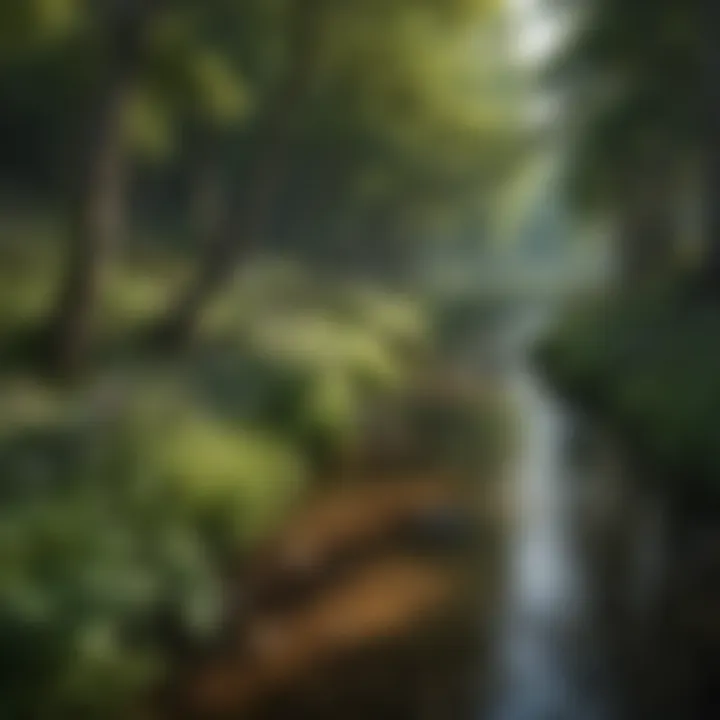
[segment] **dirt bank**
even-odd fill
[[[302,510],[273,540],[260,549],[240,578],[236,610],[242,621],[227,624],[233,636],[224,638],[224,649],[181,670],[165,700],[164,718],[345,718],[470,718],[477,707],[484,647],[496,587],[497,531],[488,521],[487,500],[479,491],[439,478],[414,477],[399,481],[368,481],[324,493]]]

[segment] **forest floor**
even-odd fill
[[[497,565],[497,531],[488,514],[490,487],[467,488],[443,479],[412,478],[399,481],[363,482],[321,493],[254,557],[242,574],[243,626],[234,628],[225,649],[189,666],[173,686],[171,717],[220,718],[392,718],[396,720],[473,717],[480,699],[484,638],[492,622]]]

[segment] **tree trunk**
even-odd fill
[[[202,312],[208,303],[232,278],[244,254],[259,241],[282,185],[292,144],[292,128],[297,119],[299,109],[310,91],[317,53],[319,9],[323,0],[296,0],[289,26],[290,44],[290,64],[287,76],[275,96],[269,103],[267,112],[260,120],[260,135],[256,143],[254,166],[249,175],[253,182],[239,206],[241,211],[226,222],[206,248],[201,267],[191,284],[171,303],[170,308],[154,330],[153,337],[168,348],[177,348],[188,344],[196,331]]]
[[[134,87],[140,65],[144,36],[157,0],[111,0],[104,23],[106,39],[104,48],[106,67],[100,78],[81,144],[79,171],[70,210],[70,243],[66,267],[54,316],[49,329],[49,360],[53,369],[62,375],[73,375],[81,370],[86,361],[91,342],[98,300],[108,259],[114,247],[122,218],[126,171],[126,153],[123,128],[123,114]]]

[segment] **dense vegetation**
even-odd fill
[[[681,506],[685,500],[716,504],[720,469],[717,447],[717,413],[720,402],[717,374],[718,351],[714,330],[718,321],[717,304],[699,300],[670,286],[660,290],[597,302],[576,311],[538,350],[539,360],[551,379],[566,393],[591,409],[615,430],[632,451],[640,456],[658,490],[669,492]]]
[[[13,716],[64,716],[126,717],[149,684],[161,677],[168,654],[182,637],[183,647],[201,646],[218,634],[227,575],[315,488],[362,473],[361,459],[380,408],[389,429],[406,427],[409,415],[427,425],[423,457],[444,467],[477,471],[485,450],[473,461],[479,437],[493,438],[492,415],[468,397],[465,409],[455,400],[440,404],[418,386],[418,371],[432,366],[431,320],[412,299],[347,281],[338,285],[293,266],[252,267],[233,296],[205,327],[203,338],[183,358],[171,361],[117,353],[117,345],[109,340],[105,367],[86,379],[81,390],[52,387],[12,364],[3,377],[4,406],[0,445],[3,502],[0,517],[3,549],[0,634],[13,662],[1,672],[4,707]],[[138,309],[126,300],[141,292],[148,278],[125,271],[118,305],[110,308],[121,329]],[[32,289],[32,262],[30,275],[17,282]]]
[[[480,1],[269,0],[190,2],[183,0],[9,0],[0,11],[0,386],[4,398],[0,422],[0,716],[11,718],[124,718],[136,716],[171,664],[213,642],[224,629],[229,581],[303,500],[372,472],[394,454],[457,476],[490,461],[498,402],[428,390],[444,361],[436,344],[435,311],[413,284],[413,262],[424,246],[477,221],[486,193],[515,162],[517,127],[512,102],[491,91],[502,65],[500,4]]]
[[[540,351],[547,371],[559,385],[587,402],[630,439],[653,468],[651,475],[671,486],[679,495],[700,490],[716,494],[719,470],[714,432],[717,401],[716,352],[718,227],[717,178],[717,44],[714,36],[711,4],[700,2],[623,3],[612,0],[596,0],[577,22],[566,50],[554,65],[553,76],[567,83],[578,102],[572,115],[574,138],[568,164],[568,182],[578,206],[589,218],[602,221],[614,250],[614,277],[602,296],[572,313]]]
[[[104,278],[133,205],[154,216],[186,204],[189,213],[171,226],[193,232],[197,262],[179,289],[172,290],[150,325],[149,335],[163,345],[182,345],[193,335],[209,302],[227,285],[247,255],[279,242],[307,254],[314,248],[338,264],[400,271],[414,237],[442,232],[477,212],[477,194],[512,160],[515,131],[507,98],[489,104],[481,88],[494,86],[501,44],[494,41],[487,65],[475,62],[484,52],[477,38],[503,26],[491,3],[470,1],[400,0],[389,5],[360,0],[339,8],[322,0],[195,4],[183,2],[85,2],[81,0],[29,2],[11,2],[6,8],[0,86],[8,106],[5,152],[9,157],[11,189],[49,195],[61,207],[69,244],[54,306],[39,330],[39,345],[52,369],[67,376],[82,367],[93,344],[98,308],[105,291]],[[48,117],[55,119],[49,136],[44,129]],[[24,92],[29,83],[35,88],[32,99]]]

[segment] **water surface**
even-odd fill
[[[498,646],[498,692],[490,713],[491,720],[614,720],[601,641],[596,622],[594,600],[590,590],[590,567],[579,540],[579,528],[583,499],[589,483],[603,481],[577,465],[571,451],[581,432],[577,421],[542,385],[535,375],[522,363],[517,363],[511,371],[511,386],[520,418],[519,445],[515,474],[518,511],[509,560],[509,584]]]

